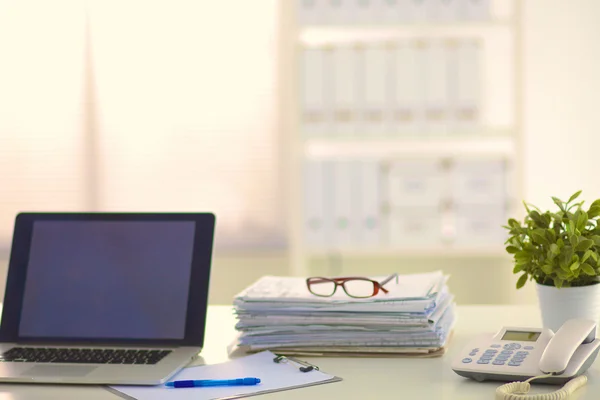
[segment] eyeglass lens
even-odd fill
[[[376,291],[376,284],[370,280],[358,279],[353,279],[344,281],[343,282],[343,288],[348,296],[360,298],[365,298],[373,296]],[[309,290],[315,295],[328,297],[333,295],[336,290],[336,282],[330,280],[320,279],[310,280]]]

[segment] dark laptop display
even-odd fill
[[[193,221],[158,221],[154,222],[118,221],[34,221],[19,329],[19,337],[100,338],[179,339],[184,338],[195,226]]]

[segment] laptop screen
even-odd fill
[[[38,220],[33,222],[18,334],[22,338],[35,338],[122,339],[184,339],[194,243],[195,221],[166,221]]]

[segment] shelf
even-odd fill
[[[385,23],[378,25],[313,25],[300,27],[299,31],[298,40],[301,44],[313,45],[342,42],[350,40],[354,41],[389,40],[404,38],[440,37],[479,37],[483,31],[495,29],[513,28],[515,21],[511,19],[498,19],[486,21],[467,21],[411,23],[399,24]]]
[[[445,246],[440,246],[436,247],[428,247],[405,249],[392,248],[388,247],[376,248],[366,248],[362,249],[358,248],[338,249],[310,249],[306,252],[312,257],[326,257],[330,256],[353,257],[366,257],[370,258],[385,257],[407,257],[424,258],[447,257],[454,257],[458,258],[465,257],[475,257],[498,258],[509,257],[511,254],[506,253],[502,247],[489,247],[465,248]]]
[[[408,156],[418,155],[423,156],[491,156],[514,157],[516,150],[515,140],[511,137],[458,137],[456,138],[425,138],[421,139],[405,138],[394,138],[376,139],[362,138],[358,139],[316,138],[305,139],[304,148],[304,156],[311,158],[350,157],[371,157]]]

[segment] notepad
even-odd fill
[[[172,378],[171,381],[178,380],[201,379],[229,379],[249,377],[261,378],[261,383],[253,386],[231,386],[188,388],[168,388],[163,385],[155,386],[110,386],[111,389],[136,400],[202,400],[231,399],[305,387],[316,385],[341,381],[341,378],[316,370],[302,373],[296,363],[277,363],[273,360],[278,356],[268,350],[259,353],[229,361],[224,363],[186,368]]]

